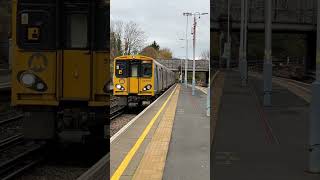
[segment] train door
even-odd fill
[[[129,93],[136,94],[138,94],[139,90],[139,73],[140,65],[140,61],[136,60],[131,60],[130,62],[129,71],[130,69],[129,80]]]
[[[89,47],[89,43],[91,38],[89,37],[90,33],[90,6],[89,1],[86,3],[77,4],[73,3],[66,1],[68,2],[64,2],[63,9],[64,13],[63,14],[64,22],[62,28],[62,33],[64,37],[64,47],[62,55],[63,78],[63,99],[72,100],[90,100],[90,92],[91,86],[90,82],[91,78],[91,52]]]
[[[154,71],[154,87],[155,85],[154,89],[155,93],[157,93],[159,88],[158,82],[159,83],[158,71],[158,67],[155,63],[154,65],[154,69],[153,67]]]
[[[159,71],[159,77],[160,75],[159,82],[159,87],[160,85],[159,91],[160,93],[163,89],[163,76],[162,69],[160,66]]]

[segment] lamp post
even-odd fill
[[[187,85],[186,80],[187,72],[186,74],[187,70],[186,72],[187,64],[187,57],[185,60],[185,75],[184,79],[185,83],[184,81],[185,85]],[[181,68],[181,84],[183,80],[182,75],[182,58],[181,61],[181,66],[180,64]],[[186,40],[182,38],[181,38],[178,40]],[[184,48],[186,47],[182,47],[180,48]],[[187,50],[187,47],[186,48]]]
[[[228,0],[227,2],[228,4],[228,8],[227,12],[228,16],[227,21],[228,26],[227,27],[227,38],[228,50],[230,47],[230,1],[232,0]],[[229,54],[231,53],[228,53],[227,62],[227,69],[231,68],[230,67],[230,56]]]
[[[211,71],[210,66],[211,66],[210,61],[210,56],[209,58],[209,73],[208,82],[207,97],[207,116],[210,116],[210,92],[211,80],[210,75],[211,77],[210,69]]]
[[[186,49],[186,53],[185,64],[185,76],[184,81],[186,88],[187,86],[187,81],[188,65],[188,17],[192,15],[192,13],[186,12],[185,13],[184,11],[183,16],[186,16],[187,17],[186,30],[186,38],[185,36],[186,43],[186,47],[185,45]]]
[[[270,0],[265,0],[265,56],[263,74],[264,72],[264,106],[271,106],[271,102],[272,84],[272,36],[272,1]]]
[[[180,61],[180,69],[181,79],[181,83],[183,83],[182,69],[182,59],[184,58],[181,58]],[[185,47],[180,47],[183,48]]]
[[[182,62],[183,56],[179,56],[180,62],[180,77],[181,75],[180,80],[182,84],[183,79],[182,72]],[[183,39],[178,39],[181,40],[185,40]],[[180,47],[183,48],[185,47]]]
[[[248,1],[246,0],[241,0],[241,22],[240,39],[239,58],[239,66],[241,77],[242,85],[245,86],[247,85],[247,75],[248,77],[247,68],[247,36],[248,30],[247,32],[248,22]]]
[[[192,83],[192,94],[194,97],[195,93],[195,57],[196,41],[196,35],[197,17],[200,19],[200,16],[208,14],[209,13],[203,13],[195,12],[197,13],[192,13],[192,14],[194,17],[193,32],[192,31],[193,39],[193,66]]]

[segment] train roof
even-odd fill
[[[124,56],[119,56],[114,59],[117,60],[124,60],[129,59],[144,60],[151,60],[155,61],[156,60],[152,58],[147,56],[139,55],[122,55]]]

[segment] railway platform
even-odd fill
[[[286,179],[295,180],[308,180],[319,179],[319,175],[315,175],[306,173],[308,156],[308,124],[309,104],[304,98],[297,95],[284,86],[273,82],[272,107],[263,107],[263,79],[255,76],[249,76],[248,85],[242,88],[239,72],[233,71],[224,71],[224,86],[222,92],[221,100],[213,140],[213,145],[211,151],[211,179],[220,180],[238,179],[249,180],[282,180]]]
[[[199,179],[209,179],[210,169],[210,135],[210,119],[206,114],[206,94],[200,90],[196,90],[196,95],[192,97],[191,89],[179,84],[172,87],[130,122],[111,138],[110,143],[111,148],[110,155],[110,174],[112,180],[119,179],[125,180],[128,179],[137,179],[141,180],[148,179],[182,179],[186,180]]]

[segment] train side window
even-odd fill
[[[142,62],[141,77],[152,77],[152,63],[150,62]]]
[[[67,32],[67,39],[66,48],[70,48],[73,49],[73,48],[77,49],[81,49],[88,48],[88,16],[85,14],[69,14],[67,17],[68,27],[69,25]]]
[[[121,78],[126,78],[128,76],[127,69],[128,69],[127,66],[127,61],[118,61],[120,60],[116,61],[115,73],[116,77]]]

